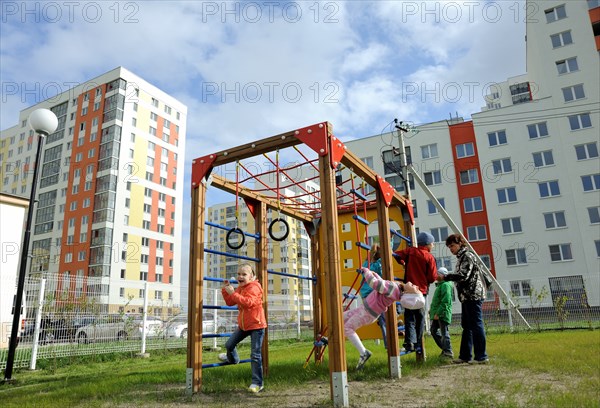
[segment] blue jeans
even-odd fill
[[[432,320],[431,327],[430,329],[432,337],[437,345],[442,351],[443,354],[447,356],[453,356],[453,354],[450,336],[449,329],[449,324],[439,319],[435,320]]]
[[[381,314],[380,314],[377,320],[377,324],[379,325],[381,329],[384,346],[387,350],[387,333],[386,329],[385,312]]]
[[[225,345],[227,352],[228,361],[233,364],[238,364],[240,360],[238,355],[236,345],[249,336],[251,337],[251,355],[252,384],[263,386],[262,350],[261,350],[264,337],[264,329],[259,329],[247,331],[244,331],[239,328],[237,328],[228,339]]]
[[[405,336],[404,345],[405,349],[410,350],[414,348],[414,350],[422,350],[422,341],[425,325],[425,308],[415,310],[409,309],[405,309],[404,313],[405,327]]]
[[[482,315],[482,308],[483,300],[477,300],[475,301],[466,301],[462,302],[461,325],[463,329],[462,335],[459,358],[465,361],[470,361],[472,356],[471,351],[474,350],[474,359],[478,361],[484,360],[488,358],[486,351],[486,338]]]

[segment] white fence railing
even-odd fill
[[[153,350],[187,347],[187,315],[175,308],[130,307],[128,299],[123,299],[122,304],[106,306],[98,303],[99,293],[94,293],[94,288],[101,290],[102,286],[89,277],[83,282],[67,282],[47,277],[45,288],[41,279],[26,279],[25,299],[27,323],[16,351],[14,366],[35,368],[37,360],[83,355],[120,352],[137,354]],[[583,280],[576,278],[570,279],[563,278],[560,282],[538,281],[498,282],[533,330],[595,328],[600,328],[600,309],[597,299],[588,300],[589,288]],[[288,296],[269,295],[269,340],[274,340],[300,337],[302,333],[310,333],[311,321],[301,321],[298,307],[306,307],[300,302],[287,302]],[[529,330],[527,326],[505,302],[491,290],[484,305],[484,319],[488,332]],[[237,326],[237,311],[224,309],[205,309],[202,314],[203,334],[217,334],[221,337],[204,338],[205,347],[218,347],[224,344],[228,336]],[[224,306],[219,284],[206,281],[205,305]],[[454,316],[450,331],[455,334],[460,332],[460,305],[455,295]],[[0,349],[0,370],[6,367],[7,349]],[[144,290],[147,297],[150,290]]]

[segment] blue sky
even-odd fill
[[[336,136],[344,140],[379,134],[394,118],[418,124],[447,119],[450,113],[468,118],[485,104],[483,97],[490,84],[525,73],[525,1],[410,1],[240,2],[154,1],[38,2],[6,1],[1,2],[0,77],[2,88],[0,128],[4,129],[17,123],[20,110],[69,88],[69,83],[84,82],[118,66],[123,66],[188,105],[184,230],[184,242],[188,241],[189,187],[190,162],[193,158],[247,142],[326,120],[333,124]]]

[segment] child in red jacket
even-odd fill
[[[261,350],[264,337],[264,332],[267,325],[263,305],[263,292],[261,284],[256,279],[255,272],[249,264],[241,264],[238,269],[237,275],[238,285],[237,290],[226,279],[222,288],[222,296],[228,306],[238,305],[238,327],[225,344],[227,352],[219,355],[220,360],[236,365],[240,361],[236,347],[245,337],[251,336],[251,357],[252,383],[248,390],[252,392],[257,393],[263,390],[262,354]]]

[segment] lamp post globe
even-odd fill
[[[54,132],[58,126],[58,121],[57,117],[51,110],[43,108],[44,109],[38,109],[32,112],[29,117],[29,124],[32,129],[36,132],[40,134],[48,135]]]

